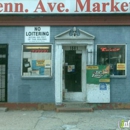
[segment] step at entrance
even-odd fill
[[[0,107],[0,112],[3,111],[1,112],[5,112],[9,109],[6,107]]]
[[[63,104],[59,106],[56,106],[56,111],[59,112],[93,112],[93,110],[94,112],[93,107],[88,106],[87,103],[81,102],[63,102]]]

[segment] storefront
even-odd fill
[[[27,0],[23,1],[19,0],[17,3],[13,0],[4,1],[0,2],[0,77],[0,102],[15,103],[26,103],[61,104],[64,102],[76,102],[74,101],[90,103],[103,103],[112,104],[114,103],[129,104],[130,100],[129,73],[130,72],[129,67],[130,62],[129,57],[129,51],[130,47],[129,43],[130,39],[130,19],[129,12],[130,5],[128,0],[122,0],[118,1],[112,0],[96,2],[93,0],[74,0],[71,2],[67,0],[63,2],[57,1],[51,1],[33,0],[30,4]],[[100,73],[95,69],[100,65],[109,65],[110,78],[109,86],[105,80],[97,86],[89,84],[88,77],[92,77],[92,75],[88,75],[87,67],[95,70],[93,77],[99,78]],[[101,94],[103,98],[99,98]],[[107,95],[107,98],[104,96]],[[101,87],[105,86],[105,88]]]

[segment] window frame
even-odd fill
[[[110,45],[118,45],[116,46],[120,45],[124,45],[125,47],[125,66],[126,70],[125,71],[125,75],[110,75],[110,78],[126,78],[127,76],[127,44],[125,43],[117,43],[119,44],[115,43],[108,44],[102,43],[104,44],[96,44],[95,51],[96,52],[95,55],[95,64],[97,64],[97,46],[100,45],[105,45],[103,46]]]
[[[21,77],[27,79],[40,78],[52,78],[53,67],[52,63],[53,65],[53,44],[49,43],[42,44],[40,43],[24,43],[22,44],[21,57]],[[23,51],[24,45],[27,46],[25,45],[34,46],[41,46],[39,45],[46,46],[51,46],[51,72],[50,76],[44,75],[34,76],[36,75],[32,76],[27,76],[23,75]]]

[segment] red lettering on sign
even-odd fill
[[[106,52],[111,51],[112,52],[116,52],[120,50],[120,48],[109,48],[104,47],[100,48],[102,52]]]
[[[0,8],[3,8],[3,6],[0,2]],[[1,12],[4,10],[2,9],[0,11]]]
[[[34,49],[36,50],[31,50],[32,53],[38,53],[49,52],[49,50],[43,49]]]
[[[81,1],[82,0],[76,0],[76,11],[74,12],[79,12],[78,7],[79,7],[81,11],[83,11],[86,5],[86,9],[85,12],[91,12],[90,9],[90,0],[86,0],[84,4],[84,6]]]
[[[63,12],[65,7],[66,6],[62,3],[59,3],[57,7],[57,9],[59,12]]]
[[[121,10],[124,12],[128,11],[128,3],[125,2],[121,4]]]
[[[120,12],[119,7],[118,9],[119,2],[115,2],[114,0],[111,0],[111,12]]]
[[[15,11],[13,12],[23,12],[23,4],[21,3],[15,3]]]
[[[93,5],[94,9],[93,7],[93,12],[100,12],[100,4],[98,3],[94,3]]]
[[[55,2],[53,6],[52,3],[48,3],[49,7],[52,13],[53,9],[54,10],[56,4]]]
[[[107,3],[102,3],[102,12],[106,12],[106,7],[111,4]]]
[[[43,12],[47,12],[46,11],[43,4],[41,0],[40,0],[34,12],[39,12],[36,10],[40,9],[42,13]]]
[[[5,12],[13,12],[13,7],[12,3],[5,3],[4,13]]]
[[[103,13],[104,12],[111,13],[115,13],[126,12],[130,13],[130,5],[129,0],[123,1],[125,2],[118,0],[106,0],[107,2],[102,1],[104,0],[99,1],[93,0],[72,0],[73,2],[70,1],[70,3],[68,4],[66,3],[70,0],[66,0],[62,2],[57,3],[57,1],[55,0],[52,2],[51,2],[47,0],[38,0],[38,3],[36,3],[36,7],[34,8],[35,5],[34,4],[36,1],[37,0],[33,0],[35,1],[32,6],[31,5],[32,3],[30,2],[30,6],[29,8],[25,8],[26,6],[28,7],[28,5],[24,5],[24,4],[28,4],[27,0],[23,1],[21,0],[21,3],[15,1],[17,0],[12,1],[10,0],[6,3],[4,3],[4,0],[1,1],[3,2],[0,2],[0,13],[11,14],[24,13],[58,13],[66,12],[72,11],[69,13],[86,13],[92,13],[99,12]],[[64,6],[69,5],[70,8],[64,8],[66,7]],[[71,9],[74,5],[75,6],[75,10]],[[33,7],[35,11],[31,12]]]
[[[13,3],[7,3],[1,4],[0,2],[0,8],[2,8],[0,11],[0,12],[4,11],[5,12],[24,12],[23,9],[23,4],[21,3],[14,3],[14,6]],[[13,11],[13,9],[14,9],[14,10]]]

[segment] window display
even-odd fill
[[[105,65],[109,64],[110,66],[110,74],[113,75],[126,75],[126,55],[125,57],[126,48],[125,50],[126,46],[124,45],[97,45],[97,64],[100,65]]]
[[[52,46],[50,45],[33,45],[25,44],[27,45],[23,45],[23,55],[22,60],[23,58],[22,63],[23,61],[22,66],[22,76],[25,77],[50,77],[51,75],[52,63],[51,65],[52,59]]]

